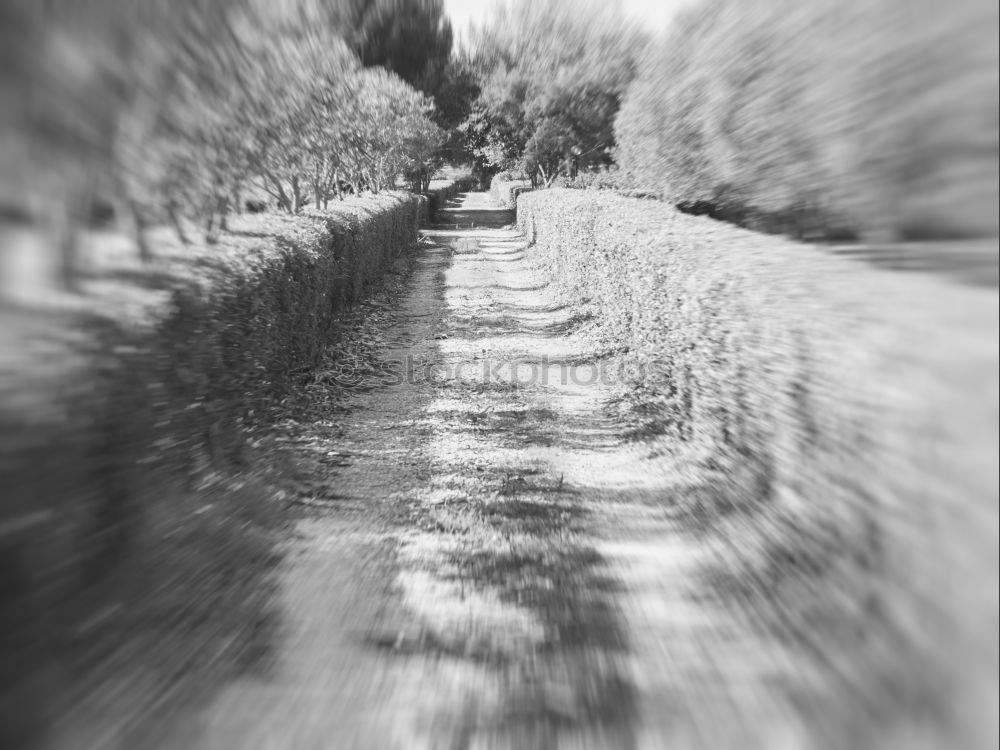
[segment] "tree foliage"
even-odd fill
[[[784,0],[708,0],[681,14],[668,37],[646,57],[617,117],[618,163],[641,187],[654,189],[675,202],[710,205],[720,214],[766,228],[812,235],[842,229],[884,235],[996,231],[997,127],[997,11],[988,4],[965,0],[946,6],[926,0],[819,0],[807,3]]]
[[[608,162],[613,143],[613,121],[621,97],[632,76],[636,51],[642,48],[643,38],[625,19],[617,5],[572,2],[568,0],[544,0],[540,2],[497,5],[489,23],[476,34],[473,43],[476,50],[474,63],[481,77],[481,92],[462,128],[481,169],[492,171],[518,167],[534,179],[551,182],[557,175]]]
[[[277,5],[260,0],[146,0],[96,0],[83,7],[68,0],[55,0],[39,9],[27,3],[12,6],[11,19],[34,44],[14,47],[11,65],[21,78],[4,86],[4,96],[15,101],[19,119],[4,129],[23,141],[25,157],[17,172],[29,193],[59,187],[54,203],[71,203],[98,184],[130,205],[140,226],[152,219],[188,217],[206,222],[211,237],[247,189],[266,190],[283,209],[297,213],[306,204],[322,205],[345,189],[378,191],[392,186],[400,173],[423,185],[436,164],[443,135],[433,121],[433,103],[390,71],[364,68],[330,20],[329,0],[298,0]]]
[[[436,94],[441,85],[452,49],[453,37],[450,23],[444,14],[442,0],[336,0],[331,7],[333,22],[366,67],[380,66],[396,74],[410,85],[432,96]]]

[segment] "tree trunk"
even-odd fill
[[[134,200],[129,200],[128,205],[131,216],[135,242],[137,247],[140,260],[144,264],[148,264],[152,262],[153,258],[153,253],[146,234],[148,227],[147,223],[142,214],[141,209]]]
[[[320,208],[322,203],[322,208],[326,209],[326,194],[321,185],[321,180],[318,174],[313,180],[313,189],[316,208]]]
[[[172,200],[170,200],[167,207],[168,219],[181,243],[186,246],[191,244],[190,239],[185,232],[181,222],[181,218],[178,212],[176,202]]]
[[[223,201],[219,208],[219,230],[222,232],[229,232],[228,219],[228,212],[226,203],[223,199]]]
[[[215,213],[214,210],[209,212],[205,230],[205,240],[207,244],[212,245],[216,244],[218,240],[218,235],[215,226]]]
[[[291,202],[288,197],[280,180],[272,174],[264,172],[265,188],[269,194],[276,198],[280,210],[291,211]],[[271,182],[271,187],[266,186]]]
[[[79,287],[79,244],[78,227],[73,211],[68,205],[57,203],[53,206],[51,234],[58,256],[58,282],[60,287],[66,291],[77,291]]]

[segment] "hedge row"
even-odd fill
[[[38,643],[46,655],[61,632],[71,624],[70,602],[90,604],[98,599],[84,594],[121,569],[160,564],[165,578],[176,574],[176,566],[192,568],[190,586],[201,586],[210,569],[219,572],[219,591],[193,593],[183,612],[227,595],[242,573],[230,547],[245,545],[264,509],[246,500],[246,493],[267,494],[252,484],[230,505],[200,495],[199,485],[222,471],[254,471],[252,442],[286,411],[282,403],[304,385],[337,338],[345,316],[371,285],[416,242],[421,202],[409,193],[388,193],[336,204],[332,210],[296,216],[273,214],[242,217],[218,245],[180,249],[168,260],[169,231],[159,235],[159,263],[141,270],[136,286],[114,286],[121,299],[78,321],[83,342],[76,371],[59,385],[61,391],[33,395],[53,408],[30,407],[27,398],[4,400],[2,412],[0,538],[5,612],[18,613],[2,622],[0,663],[13,684],[38,670],[25,645]],[[135,326],[136,311],[117,305],[143,296],[153,299],[146,324]],[[160,548],[191,535],[200,547],[171,554]],[[150,298],[144,287],[167,283],[171,291]],[[248,565],[268,554],[265,547],[258,547]],[[128,592],[119,592],[130,618]]]
[[[425,194],[428,200],[425,222],[429,222],[438,210],[446,205],[448,201],[454,199],[461,193],[476,190],[479,180],[471,175],[466,175],[454,179],[440,180],[435,180],[430,183],[428,190]]]
[[[666,38],[652,46],[628,91],[616,120],[617,161],[636,187],[745,226],[811,238],[858,235],[875,240],[997,235],[998,161],[997,8],[979,0],[961,0],[948,4],[899,0],[706,0],[681,12]]]
[[[529,180],[516,177],[508,173],[500,173],[491,178],[490,191],[491,198],[502,206],[508,208],[515,207],[519,194],[532,190],[532,186]]]
[[[639,432],[657,436],[654,450],[677,469],[678,488],[662,498],[703,529],[705,522],[719,530],[723,578],[744,594],[754,617],[771,611],[779,630],[840,665],[867,709],[880,710],[888,697],[926,694],[949,710],[967,711],[963,725],[972,733],[981,725],[996,661],[996,601],[997,569],[997,300],[996,293],[973,291],[936,280],[881,271],[830,256],[816,249],[685,214],[663,204],[594,191],[552,189],[521,197],[517,223],[535,245],[529,251],[570,299],[589,299],[610,345],[624,347],[626,362],[643,365],[625,393],[645,393],[638,413],[647,415]],[[701,486],[682,486],[696,475]]]

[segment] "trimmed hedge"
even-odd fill
[[[296,216],[272,214],[240,217],[218,245],[168,249],[169,234],[154,236],[159,265],[134,272],[140,277],[115,300],[100,298],[93,314],[77,319],[84,351],[76,353],[77,369],[64,375],[58,391],[34,394],[52,407],[44,410],[5,400],[0,416],[4,437],[0,479],[5,489],[0,521],[5,610],[18,615],[2,624],[3,664],[12,682],[30,678],[40,662],[7,645],[22,642],[53,648],[38,629],[60,642],[73,621],[75,593],[88,591],[122,570],[160,564],[166,578],[187,566],[200,586],[212,570],[231,583],[244,574],[235,569],[270,555],[266,544],[254,542],[258,520],[274,505],[264,487],[249,487],[230,500],[202,495],[201,484],[232,469],[246,476],[253,468],[253,442],[287,411],[285,404],[309,378],[337,340],[346,315],[381,275],[416,244],[421,202],[409,193],[389,193],[339,202],[329,211]],[[236,596],[220,589],[192,595],[191,609],[209,605],[214,596]],[[183,537],[198,549],[163,550]],[[144,294],[148,304],[141,310],[124,306]],[[151,294],[143,287],[165,283],[170,291]],[[82,596],[83,606],[97,604],[97,596]]]
[[[238,403],[230,404],[239,412],[283,395],[294,385],[296,374],[315,366],[340,317],[364,295],[366,288],[384,272],[390,262],[415,243],[419,219],[419,199],[404,193],[361,198],[326,211],[286,220],[272,247],[254,259],[252,265],[242,266],[239,258],[206,287],[177,292],[173,309],[154,334],[152,346],[177,347],[164,354],[173,362],[185,361],[202,385],[198,395],[183,387],[177,396],[227,400],[238,394]],[[187,338],[197,332],[195,342]]]
[[[517,223],[535,245],[528,250],[568,298],[589,300],[610,345],[624,348],[623,362],[634,374],[624,393],[644,392],[640,414],[654,414],[640,431],[655,436],[653,454],[676,468],[679,488],[662,499],[698,527],[713,526],[723,542],[719,574],[744,595],[754,617],[776,612],[774,627],[823,654],[867,688],[889,679],[889,696],[925,691],[951,709],[983,718],[996,642],[997,591],[997,297],[994,292],[969,289],[934,279],[877,270],[795,243],[684,214],[665,205],[596,191],[553,189],[521,197]],[[682,477],[700,476],[701,486],[684,488]],[[966,716],[966,727],[987,726]],[[870,696],[873,706],[888,694]],[[849,634],[867,632],[864,642]]]
[[[516,206],[518,196],[533,189],[530,180],[518,178],[509,173],[500,173],[491,178],[490,193],[492,199],[503,207],[512,208]]]
[[[431,221],[438,210],[443,207],[450,200],[454,199],[461,193],[475,190],[478,185],[478,179],[469,175],[447,180],[435,180],[430,183],[428,191],[424,194],[427,198],[426,215],[423,219],[425,225]]]

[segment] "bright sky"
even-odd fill
[[[671,19],[679,10],[693,0],[619,0],[628,14],[648,28],[659,31],[665,29]],[[456,38],[460,42],[466,37],[470,22],[478,24],[487,18],[494,0],[444,0],[444,8],[451,21]],[[531,0],[515,0],[515,2],[531,2]]]

